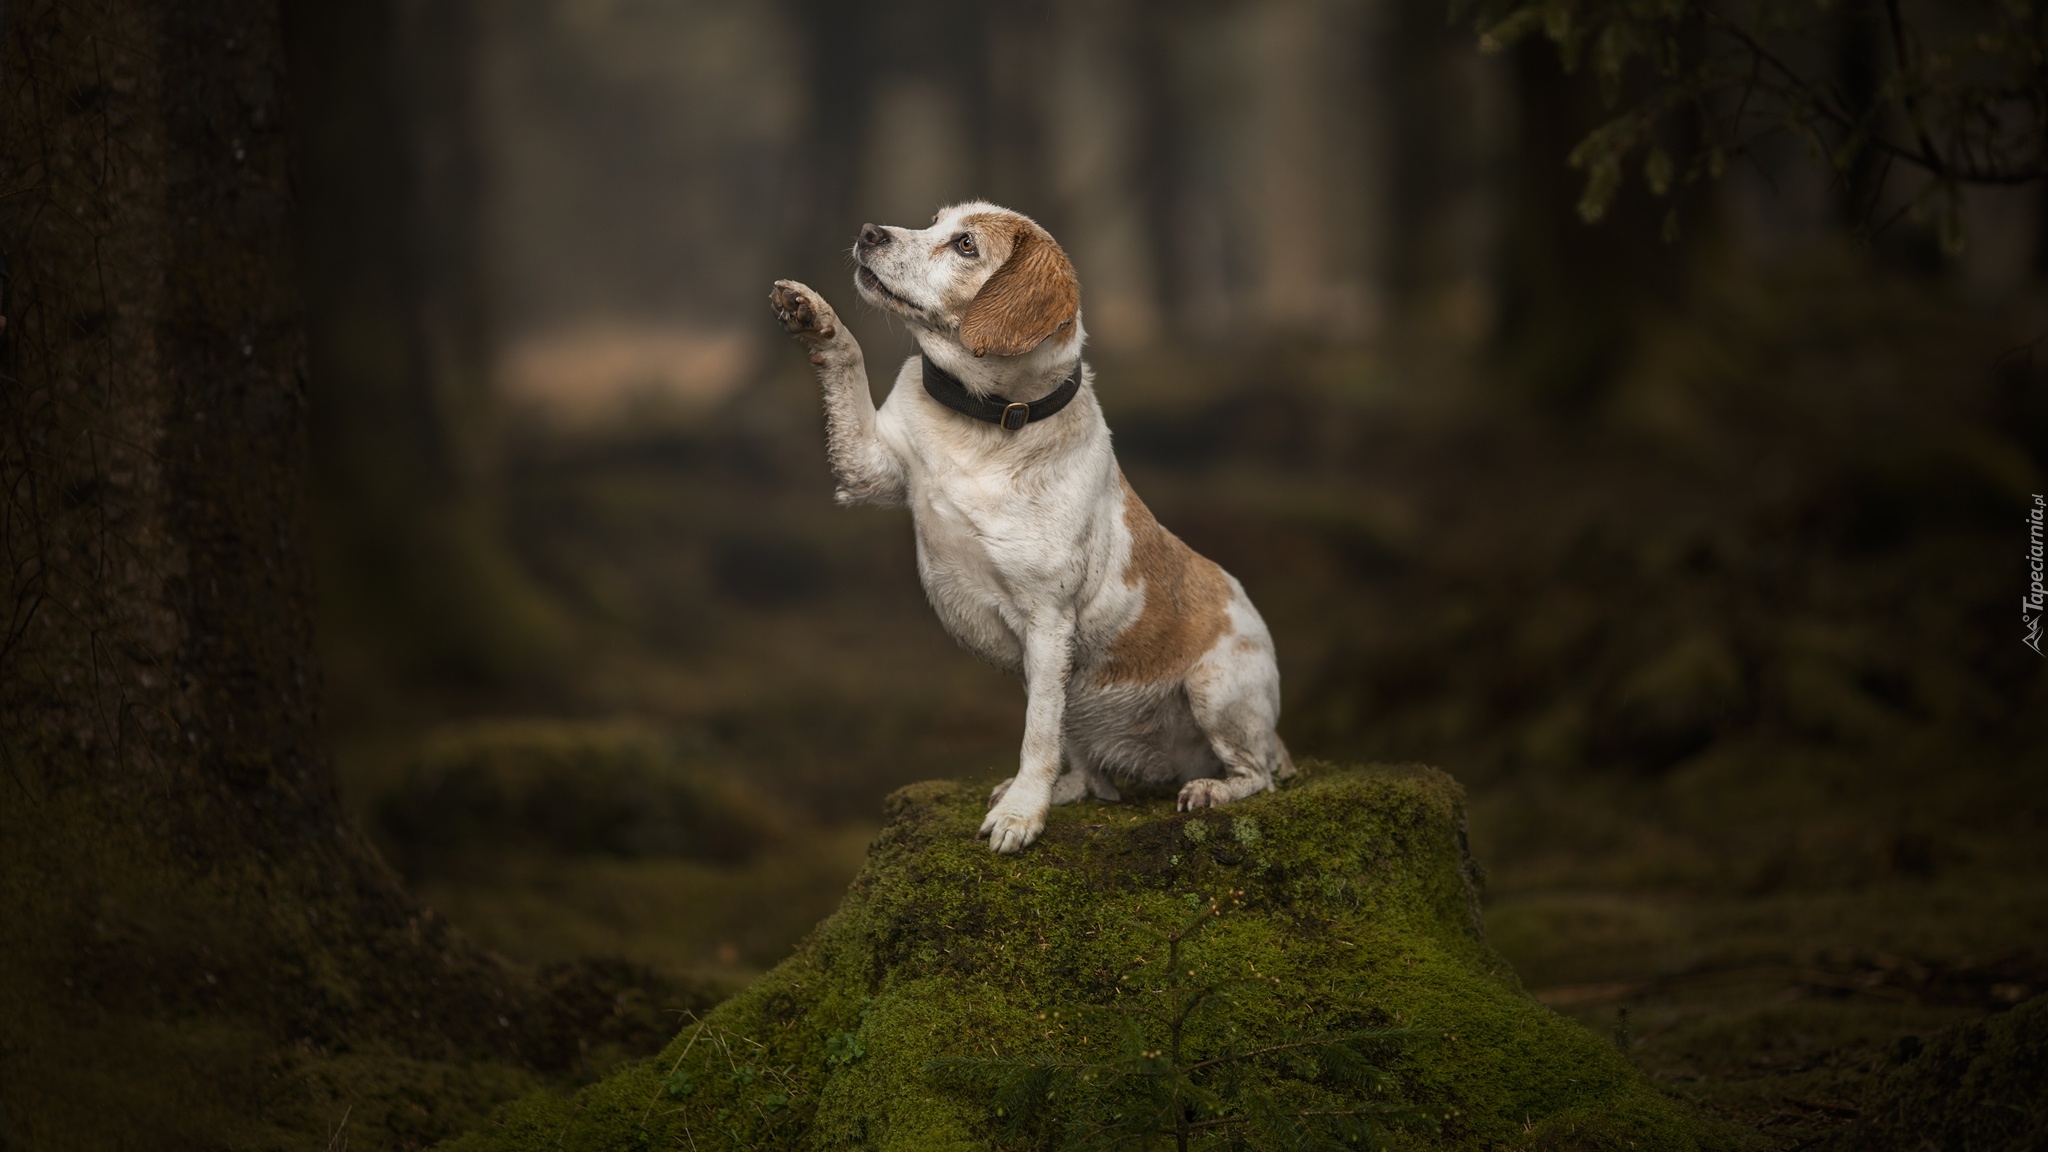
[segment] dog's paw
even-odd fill
[[[780,280],[775,282],[769,298],[774,314],[785,330],[807,341],[832,340],[838,333],[838,319],[828,303],[812,289],[796,281]]]
[[[1035,811],[1022,810],[1012,805],[1000,805],[990,810],[981,825],[978,836],[989,841],[991,850],[1001,854],[1017,854],[1035,841],[1043,831],[1045,823],[1045,811],[1041,808]]]
[[[1229,802],[1230,796],[1224,781],[1212,778],[1200,778],[1189,781],[1178,794],[1177,809],[1184,812],[1219,806]]]
[[[1015,781],[1014,776],[999,783],[992,788],[988,803],[988,808],[993,809],[1009,791]]]

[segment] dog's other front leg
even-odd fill
[[[843,505],[871,504],[900,505],[905,501],[905,481],[902,463],[876,434],[876,415],[861,350],[855,338],[824,299],[804,284],[780,279],[771,290],[770,303],[782,326],[809,347],[809,358],[817,372],[825,402],[828,461],[836,483],[836,500]]]
[[[1015,854],[1037,839],[1042,832],[1060,771],[1065,706],[1075,623],[1071,610],[1043,611],[1030,622],[1024,637],[1024,673],[1028,694],[1025,730],[1017,774],[986,815],[978,834],[988,839],[994,852]]]

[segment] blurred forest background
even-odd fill
[[[921,225],[940,204],[985,196],[1044,222],[1077,263],[1098,385],[1124,469],[1164,524],[1240,578],[1275,630],[1287,698],[1282,730],[1297,757],[1429,761],[1465,782],[1493,940],[1540,998],[1606,1032],[1675,1089],[1791,1148],[1854,1121],[1872,1084],[1934,1032],[2048,992],[2048,664],[2023,645],[2027,510],[2048,477],[2048,200],[2039,181],[1971,185],[1927,202],[1906,165],[1831,162],[1827,142],[1769,135],[1704,181],[1627,177],[1598,223],[1584,221],[1574,147],[1647,83],[1632,72],[1614,93],[1538,35],[1493,53],[1438,0],[406,0],[285,2],[284,41],[312,442],[325,719],[348,806],[416,893],[464,934],[522,966],[616,957],[677,987],[729,989],[778,960],[840,898],[892,789],[919,778],[1008,776],[1023,724],[1020,687],[955,648],[922,602],[904,513],[832,506],[813,376],[767,318],[769,282],[801,277],[841,307],[879,377],[914,348],[897,325],[854,303],[845,253],[862,221]],[[1877,5],[1824,6],[1800,67],[1867,104],[1892,67]],[[447,1134],[466,1112],[359,1118],[402,1146]],[[1904,5],[1931,38],[1969,15],[1930,1]]]
[[[1852,1116],[1853,1086],[1905,1037],[2048,989],[2048,671],[2021,643],[2026,508],[2048,465],[2048,204],[2038,183],[1961,191],[1962,250],[1947,253],[1905,170],[1836,167],[1794,135],[1766,138],[1722,175],[1660,197],[1632,178],[1597,225],[1581,220],[1573,146],[1607,115],[1598,83],[1539,37],[1488,55],[1470,25],[1429,0],[729,3],[712,0],[403,0],[293,9],[330,718],[348,797],[428,901],[486,944],[531,962],[599,951],[727,981],[772,963],[838,898],[887,790],[925,776],[1007,775],[1021,729],[1019,687],[954,648],[921,601],[904,514],[832,507],[813,380],[762,308],[770,279],[803,277],[841,305],[882,377],[911,347],[897,326],[854,304],[844,252],[862,221],[920,224],[942,203],[986,196],[1045,222],[1077,261],[1100,388],[1124,467],[1166,524],[1242,579],[1276,631],[1287,695],[1283,730],[1299,756],[1429,760],[1469,786],[1494,935],[1533,989],[1633,1041],[1654,1068],[1740,1116],[1796,1134]],[[1870,87],[1886,61],[1871,10],[1848,6],[1808,58],[1824,83]]]
[[[1488,55],[1469,24],[1429,0],[747,3],[688,0],[403,0],[296,12],[323,558],[323,652],[347,792],[431,902],[493,947],[536,961],[596,950],[732,977],[773,962],[835,899],[887,789],[929,775],[1006,775],[1022,725],[1019,688],[954,648],[921,602],[904,515],[831,506],[811,375],[763,317],[767,282],[797,275],[840,303],[881,375],[912,347],[895,325],[854,305],[844,252],[862,221],[921,224],[938,205],[980,195],[1035,215],[1079,265],[1093,357],[1123,465],[1166,524],[1241,578],[1276,630],[1287,694],[1284,732],[1299,755],[1436,762],[1473,789],[1475,850],[1492,871],[1490,925],[1531,986],[1607,1025],[1621,1003],[1672,1076],[1848,1065],[1909,1033],[2048,989],[2048,888],[2042,867],[2048,674],[2020,641],[2025,509],[2048,464],[2048,202],[2038,184],[1962,191],[1963,248],[1947,255],[1904,170],[1839,170],[1793,135],[1765,139],[1721,177],[1660,198],[1633,180],[1596,226],[1580,220],[1572,147],[1605,116],[1598,84],[1538,38]],[[1824,83],[1869,87],[1885,60],[1871,11],[1850,5],[1807,55]],[[652,796],[717,780],[749,830],[713,852]],[[1765,1086],[1739,1105],[1778,1124],[1828,1120]]]

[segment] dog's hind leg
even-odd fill
[[[1054,806],[1070,804],[1089,797],[1109,803],[1121,802],[1120,793],[1108,778],[1091,768],[1069,768],[1058,777],[1054,784],[1050,803]],[[1014,777],[997,784],[991,791],[988,806],[993,809],[1014,783]]]
[[[1054,804],[1068,804],[1087,798],[1113,803],[1122,801],[1120,793],[1085,744],[1070,738],[1065,743],[1063,754],[1064,773],[1055,786]]]
[[[1088,794],[1085,776],[1078,770],[1068,770],[1055,781],[1050,802],[1055,807],[1074,803]]]
[[[1269,642],[1255,635],[1227,639],[1193,668],[1185,684],[1191,711],[1209,746],[1224,768],[1221,779],[1205,777],[1186,781],[1178,796],[1178,809],[1185,811],[1221,805],[1272,789],[1276,776],[1292,775],[1292,761],[1275,730],[1279,709],[1279,684]]]
[[[1088,768],[1076,774],[1084,775],[1084,786],[1086,794],[1098,800],[1109,803],[1121,803],[1121,794],[1110,779],[1098,770],[1093,768]]]
[[[1120,792],[1109,779],[1091,766],[1082,765],[1071,768],[1056,781],[1052,803],[1056,805],[1070,804],[1088,798],[1111,803],[1121,802]]]
[[[1059,776],[1054,782],[1049,803],[1054,807],[1072,803],[1091,793],[1087,782],[1080,772],[1068,771]],[[1013,777],[1000,782],[992,788],[987,806],[993,809],[1009,791],[1015,781]]]
[[[1212,746],[1224,764],[1225,774],[1222,778],[1203,777],[1188,781],[1181,789],[1177,799],[1177,807],[1181,812],[1223,805],[1273,788],[1273,777],[1251,748],[1222,739],[1212,740]]]

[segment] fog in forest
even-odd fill
[[[477,833],[518,866],[475,863],[476,845],[387,843],[433,901],[492,945],[537,959],[611,949],[660,966],[742,970],[770,963],[833,900],[888,789],[926,776],[1007,776],[1023,721],[1020,686],[954,647],[921,601],[904,514],[832,507],[815,385],[764,306],[770,280],[801,277],[835,301],[866,346],[878,397],[912,342],[851,292],[849,244],[864,221],[922,226],[941,205],[982,197],[1033,215],[1072,253],[1106,410],[1124,467],[1165,524],[1243,580],[1278,635],[1288,738],[1302,755],[1440,763],[1474,789],[1478,849],[1499,871],[1494,912],[1531,985],[1596,983],[1695,962],[1712,928],[1644,928],[1633,887],[1679,880],[1747,892],[1812,874],[1860,884],[1952,853],[1907,764],[1875,812],[1811,811],[1806,792],[1890,775],[1849,762],[1903,741],[1983,738],[1969,704],[1999,697],[2038,735],[2041,671],[1996,605],[2020,594],[2018,508],[2041,469],[2039,369],[2008,351],[2038,334],[2044,205],[2038,186],[1968,190],[1964,251],[1945,257],[1924,214],[1903,213],[1875,235],[1824,156],[1781,136],[1716,180],[1659,199],[1635,181],[1596,225],[1574,212],[1585,176],[1566,157],[1604,108],[1590,76],[1564,74],[1547,44],[1488,55],[1469,26],[1432,3],[770,4],[523,0],[484,8],[409,2],[382,14],[300,11],[293,26],[310,141],[303,163],[330,713],[349,793],[381,836],[447,826],[453,773],[516,812],[519,773],[632,778],[671,758],[744,783],[798,833],[722,872],[671,854],[618,854],[545,826]],[[1902,176],[1874,193],[1890,217],[1912,189]]]
[[[715,1000],[778,963],[839,902],[900,786],[941,777],[986,787],[1014,773],[1025,713],[1021,684],[954,645],[923,599],[906,512],[834,506],[816,378],[766,305],[774,279],[801,278],[832,302],[863,344],[878,402],[915,346],[900,324],[855,297],[850,249],[864,222],[923,227],[943,205],[983,198],[1031,215],[1076,264],[1096,384],[1122,468],[1164,526],[1239,578],[1275,633],[1284,692],[1281,731],[1298,761],[1435,764],[1465,786],[1489,940],[1538,1000],[1609,1036],[1665,1088],[1790,1149],[1840,1131],[1901,1046],[2048,991],[2048,665],[2027,644],[2027,515],[2048,488],[2048,210],[2040,179],[1929,181],[1907,162],[1839,159],[1834,127],[1763,132],[1710,166],[1697,123],[1679,117],[1620,165],[1613,199],[1593,203],[1587,134],[1651,90],[1646,69],[1603,85],[1591,53],[1568,71],[1546,36],[1482,45],[1480,12],[1422,0],[510,0],[284,4],[296,271],[303,297],[322,716],[347,809],[413,893],[453,928],[514,966],[617,961]],[[1853,100],[1883,92],[1894,51],[1870,5],[1824,13],[1787,63]],[[1968,22],[1958,8],[1905,4],[1929,44]]]

